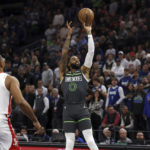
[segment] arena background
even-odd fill
[[[125,145],[124,149],[149,149],[150,139],[150,116],[149,112],[150,108],[148,99],[150,86],[150,0],[72,0],[62,0],[64,1],[54,0],[0,0],[0,52],[6,59],[6,65],[5,72],[17,77],[20,82],[21,89],[24,96],[31,106],[33,107],[37,94],[37,90],[41,85],[41,80],[47,92],[46,95],[49,100],[50,105],[46,115],[42,123],[45,127],[47,131],[45,137],[34,137],[34,133],[32,124],[20,111],[16,105],[12,102],[12,110],[11,121],[21,145],[25,146],[27,142],[30,145],[34,141],[45,143],[45,142],[54,143],[56,142],[51,139],[55,133],[63,134],[62,127],[60,124],[62,117],[62,104],[60,104],[60,108],[57,115],[54,111],[54,93],[57,87],[59,92],[57,94],[62,95],[59,87],[58,64],[61,57],[61,49],[63,45],[66,34],[65,22],[68,20],[72,20],[73,24],[76,28],[72,40],[69,54],[70,56],[74,54],[78,56],[83,64],[87,47],[87,39],[83,32],[82,27],[77,17],[77,13],[81,8],[86,7],[91,8],[95,14],[95,19],[93,23],[93,34],[95,45],[95,55],[91,72],[91,80],[87,97],[87,104],[92,106],[92,100],[94,99],[95,89],[95,85],[93,85],[93,80],[98,77],[98,82],[106,87],[107,91],[106,94],[108,94],[108,89],[111,84],[111,77],[115,77],[119,80],[124,77],[124,71],[119,70],[122,74],[118,74],[118,70],[111,70],[107,63],[109,61],[108,55],[113,58],[112,65],[114,65],[119,62],[122,56],[126,59],[129,64],[128,68],[125,60],[123,64],[125,68],[127,67],[132,78],[130,82],[134,90],[132,90],[119,81],[119,85],[126,91],[124,94],[125,98],[124,103],[127,107],[133,118],[134,124],[131,130],[128,130],[128,136],[133,140],[133,146],[129,145]],[[93,108],[89,107],[92,117],[94,131],[94,136],[98,145],[101,141],[101,137],[98,136],[103,133],[102,128],[96,128],[101,125],[105,115],[105,114],[97,116],[93,112]],[[49,84],[43,82],[42,74],[45,66],[49,66],[51,83]],[[136,133],[139,131],[143,132],[146,143],[143,147],[136,143]],[[100,93],[99,98],[104,102],[100,109],[105,112],[105,105],[106,97],[105,93]],[[108,144],[108,149],[120,149],[124,147],[121,145],[117,146]],[[116,144],[119,139],[118,131],[113,134]],[[21,131],[23,129],[27,131],[28,140]],[[140,92],[140,99],[143,103],[139,103],[139,99],[135,95]],[[49,148],[45,147],[44,148],[41,143],[41,149],[53,149],[49,144]],[[135,101],[135,103],[130,104],[130,95]],[[35,149],[32,147],[22,147],[22,150],[27,149]],[[121,114],[117,107],[113,107]],[[60,141],[59,145],[66,143],[61,141]],[[57,19],[57,15],[62,17],[58,18]],[[119,122],[116,126],[120,126]],[[60,150],[62,148],[55,148]],[[134,61],[131,61],[133,57]],[[78,135],[83,138],[80,134]]]

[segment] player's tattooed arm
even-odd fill
[[[59,67],[60,71],[59,70],[60,77],[60,81],[62,81],[65,73],[66,73],[67,69],[68,57],[68,52],[70,44],[71,37],[72,35],[73,27],[70,26],[72,22],[67,23],[69,22],[66,23],[68,30],[68,32],[67,37],[63,46],[62,51],[62,56]]]

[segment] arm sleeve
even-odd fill
[[[89,68],[91,68],[93,60],[95,48],[93,39],[92,35],[88,35],[88,52],[87,52],[85,60],[84,65],[85,66]]]
[[[124,88],[120,87],[117,89],[119,90],[119,94],[120,98],[116,103],[116,104],[120,104],[123,100],[125,98],[124,94],[123,89]]]
[[[45,107],[42,113],[43,113],[43,114],[47,112],[49,108],[49,101],[47,97],[46,97],[43,99]]]

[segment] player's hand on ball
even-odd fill
[[[85,25],[85,23],[83,23],[83,27],[87,34],[91,34],[92,27],[92,23],[91,25]]]
[[[68,34],[71,35],[72,35],[72,33],[74,29],[74,27],[71,27],[72,21],[69,22],[67,21],[66,25],[68,29]]]

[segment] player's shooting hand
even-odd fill
[[[33,134],[40,134],[41,135],[45,133],[45,131],[44,127],[42,127],[38,121],[34,122],[33,123],[34,127],[36,128],[36,132]]]
[[[83,23],[83,27],[87,34],[91,34],[92,26],[93,25],[85,25],[84,21]]]
[[[72,33],[74,29],[74,27],[71,27],[72,21],[69,22],[67,21],[66,25],[68,29],[68,34],[71,35],[72,35]]]

